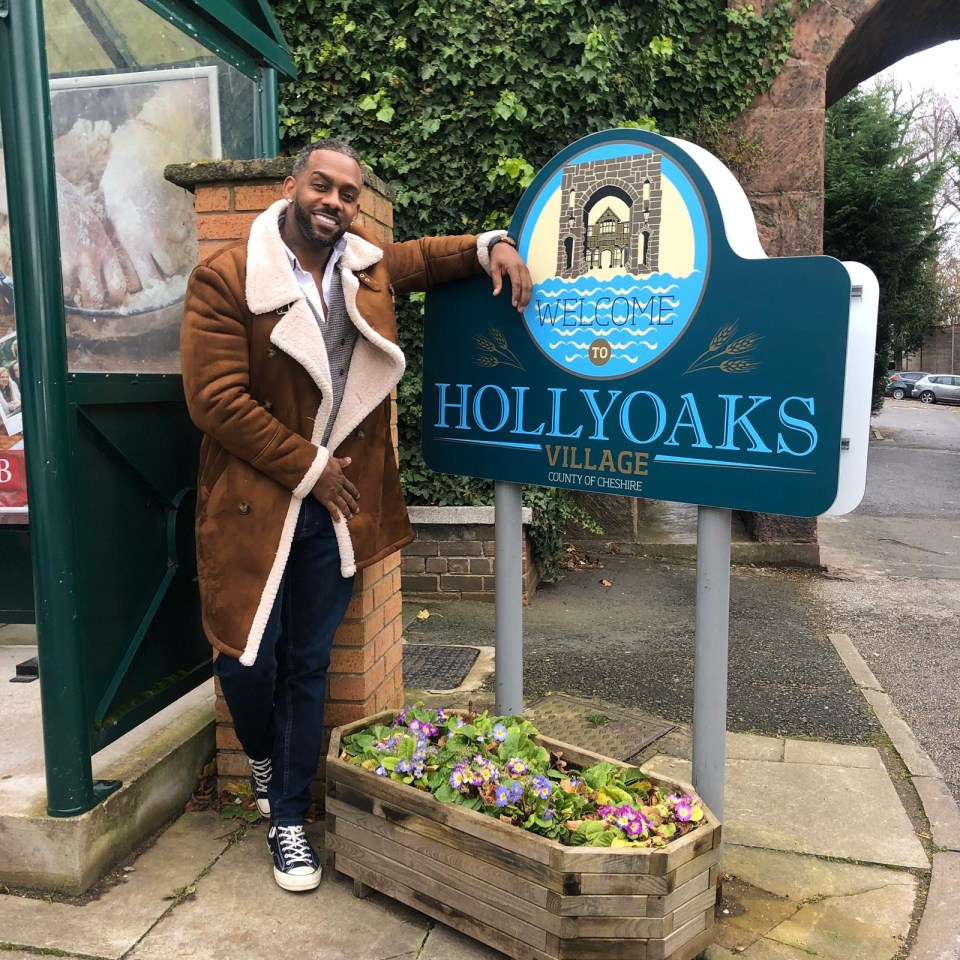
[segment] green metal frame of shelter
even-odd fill
[[[51,816],[74,816],[93,807],[120,784],[93,781],[91,755],[210,676],[210,653],[201,629],[194,568],[193,513],[197,436],[187,417],[179,375],[68,373],[52,129],[42,0],[0,0],[0,116],[8,189],[8,202],[22,380],[26,471],[30,502],[29,525],[0,527],[5,585],[0,616],[8,622],[37,622],[48,810]],[[141,0],[146,6],[256,82],[254,147],[259,158],[278,154],[277,73],[296,76],[288,49],[264,0]],[[33,582],[24,573],[28,555]]]

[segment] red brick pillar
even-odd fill
[[[401,558],[399,552],[357,573],[352,600],[335,640],[328,686],[327,728],[339,725],[385,709],[401,707],[403,701],[402,640]],[[281,196],[281,184],[292,168],[292,158],[277,158],[265,160],[212,162],[196,165],[176,165],[166,168],[167,179],[194,192],[200,260],[222,246],[245,236],[255,216]],[[249,768],[235,735],[229,711],[217,683],[216,728],[218,776],[218,793],[230,784],[249,777]],[[392,240],[392,191],[366,170],[358,223],[382,241]],[[396,449],[396,410],[394,405],[393,437]],[[322,796],[322,790],[315,784],[315,795]]]

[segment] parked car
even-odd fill
[[[930,374],[920,371],[894,371],[890,376],[885,387],[885,395],[898,399],[910,398],[912,389],[916,382]]]
[[[960,403],[960,376],[950,375],[928,375],[915,383],[910,395],[926,403],[947,402]]]

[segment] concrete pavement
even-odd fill
[[[958,960],[960,955],[960,816],[949,786],[847,634],[828,631],[815,611],[819,571],[778,571],[746,565],[732,570],[730,676],[722,900],[718,906],[716,942],[705,953],[706,960],[903,960]],[[93,896],[70,900],[52,890],[29,895],[0,894],[0,960],[25,960],[40,953],[114,960],[251,960],[311,956],[326,960],[494,960],[502,955],[378,894],[355,900],[352,883],[328,870],[318,891],[304,895],[285,894],[273,883],[263,824],[242,824],[205,810],[184,814],[159,833],[154,843],[122,864]],[[525,690],[529,716],[544,732],[681,780],[690,778],[694,567],[675,530],[671,561],[635,556],[596,556],[553,586],[543,587],[525,610]],[[454,691],[408,690],[408,699],[446,705],[493,705],[493,606],[481,603],[427,604],[406,603],[406,636],[409,643],[479,646],[477,666]],[[322,847],[322,822],[309,828]]]

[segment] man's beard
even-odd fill
[[[298,201],[294,199],[294,215],[298,226],[306,241],[315,246],[323,248],[333,248],[345,234],[346,228],[341,229],[329,237],[325,237],[317,232],[307,211]],[[329,211],[323,211],[336,218],[337,215]]]

